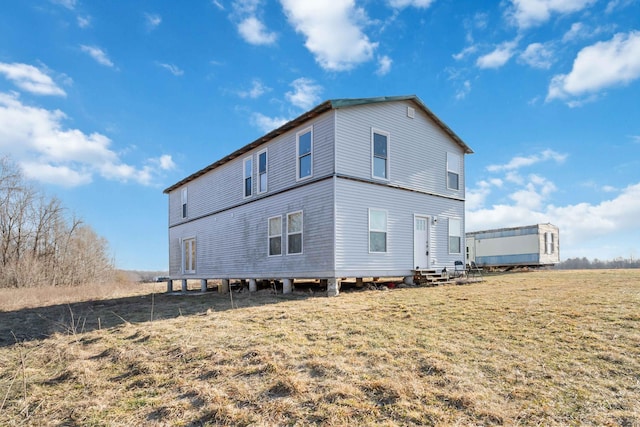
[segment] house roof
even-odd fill
[[[301,115],[228,155],[192,174],[169,187],[164,190],[166,194],[220,166],[240,156],[253,149],[262,145],[307,121],[312,119],[329,110],[344,108],[361,105],[398,101],[412,101],[425,113],[448,135],[457,143],[461,146],[466,154],[470,154],[474,151],[465,143],[443,122],[415,95],[408,95],[404,96],[393,96],[366,98],[350,98],[327,100]]]

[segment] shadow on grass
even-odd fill
[[[285,295],[277,294],[264,290],[256,293],[236,292],[232,294],[220,294],[214,291],[204,293],[192,291],[186,293],[168,294],[164,293],[100,300],[95,300],[0,312],[0,347],[7,347],[19,342],[44,339],[56,333],[71,334],[79,334],[99,329],[106,329],[126,323],[139,323],[204,313],[208,310],[219,311],[271,304],[294,300],[306,299],[315,295],[297,292]],[[317,292],[315,296],[323,295]]]

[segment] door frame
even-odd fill
[[[419,266],[421,270],[422,269],[431,269],[432,251],[432,240],[431,236],[432,232],[431,227],[432,217],[431,215],[421,214],[414,213],[412,222],[413,232],[413,265],[412,270]],[[418,218],[426,220],[426,226],[425,230],[426,236],[426,247],[425,249],[429,252],[426,255],[426,265],[422,266],[419,261],[416,255],[417,251],[416,244],[416,221]]]

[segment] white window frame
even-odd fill
[[[181,190],[181,215],[182,219],[186,219],[188,216],[188,188],[186,187]]]
[[[188,237],[182,239],[181,243],[182,261],[182,268],[183,274],[195,274],[197,267],[197,245],[196,236]],[[187,245],[190,245],[190,249],[187,253]],[[187,261],[186,255],[189,254],[189,258]]]
[[[462,159],[460,155],[456,153],[447,152],[446,167],[446,183],[447,189],[459,191],[461,186],[461,173]],[[451,187],[450,184],[449,174],[451,173],[457,175],[457,188]],[[455,160],[455,165],[453,164],[453,160]]]
[[[390,179],[390,147],[391,143],[390,138],[390,133],[379,129],[371,128],[371,177],[374,179],[389,181]],[[385,137],[387,142],[386,153],[385,176],[383,177],[375,174],[375,144],[374,142],[375,134],[381,135]]]
[[[448,248],[449,254],[462,254],[462,220],[458,218],[448,218]],[[458,251],[456,252],[452,251],[451,238],[458,238]],[[454,227],[454,224],[458,226]],[[455,231],[454,228],[458,228]],[[456,233],[458,234],[451,234]]]
[[[268,257],[274,257],[283,255],[282,234],[283,236],[282,218],[282,214],[277,216],[269,217],[268,220],[268,228],[267,233],[268,237],[267,242],[267,251]],[[271,247],[270,243],[272,238],[280,238],[280,254],[271,254]],[[272,220],[278,220],[280,227],[280,233],[276,235],[277,234],[271,235],[271,229],[270,225]]]
[[[269,161],[268,156],[268,152],[267,148],[257,153],[257,193],[259,194],[264,193],[268,191],[268,166],[269,168],[268,161]],[[261,173],[260,166],[260,158],[263,154],[265,157],[265,170]],[[264,175],[264,189],[262,179]]]
[[[253,194],[253,156],[243,158],[243,170],[242,175],[243,173],[242,190],[243,198],[250,198]],[[247,194],[247,180],[250,180],[249,194]],[[250,169],[249,174],[247,177],[247,163],[250,163]]]
[[[373,254],[378,253],[389,253],[389,244],[388,221],[388,210],[384,209],[372,208],[368,208],[368,251]],[[381,233],[385,233],[385,251],[373,251],[371,245],[371,232]],[[373,228],[371,219],[373,212],[379,212],[384,213],[385,217],[385,222],[384,229],[380,228]]]
[[[287,238],[287,255],[299,255],[303,254],[303,250],[304,246],[303,244],[304,240],[303,231],[304,233],[304,215],[302,210],[288,213],[286,218]],[[289,217],[300,213],[301,217],[301,228],[299,232],[298,231],[294,232],[290,232],[289,227]],[[300,234],[300,252],[290,252],[289,236]]]
[[[313,136],[313,126],[310,126],[296,133],[296,181],[299,181],[311,178],[313,175],[313,153],[314,149]],[[300,137],[310,132],[310,150],[309,154],[300,155]],[[310,155],[310,174],[301,178],[300,162],[302,158]]]

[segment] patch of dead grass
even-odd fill
[[[539,272],[495,276],[474,285],[345,293],[337,298],[234,295],[234,310],[227,296],[211,293],[198,297],[154,297],[156,314],[150,322],[148,296],[122,300],[127,310],[107,306],[128,321],[101,328],[57,332],[47,338],[35,339],[0,347],[0,425],[310,425],[640,425],[640,328],[637,310],[640,299],[640,271],[614,271],[598,272]],[[33,310],[25,309],[0,315],[29,317]],[[105,315],[95,305],[86,319],[92,325],[91,316]]]

